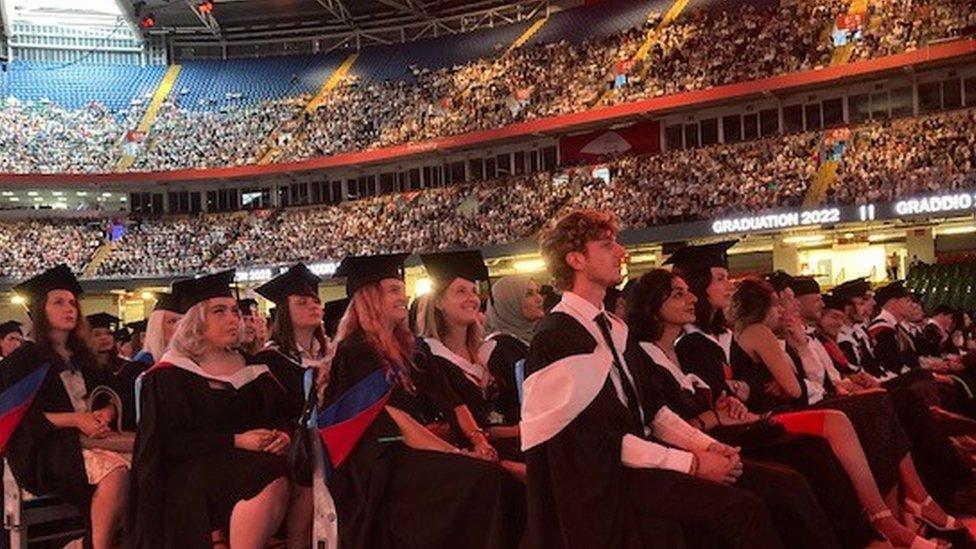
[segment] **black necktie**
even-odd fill
[[[627,401],[627,407],[631,415],[635,425],[643,431],[642,423],[639,404],[636,393],[626,373],[622,362],[614,345],[609,322],[605,314],[601,313],[594,319],[599,327],[605,341],[611,350],[613,361],[613,365],[617,372],[620,379],[621,386]]]

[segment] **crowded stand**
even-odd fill
[[[976,111],[972,109],[920,117],[877,122],[858,127],[852,134],[850,146],[844,152],[837,179],[827,199],[843,203],[862,203],[890,200],[900,197],[967,189],[972,188],[976,182],[976,137],[972,131],[976,122]]]
[[[62,262],[79,272],[88,264],[94,253],[105,240],[105,229],[97,222],[92,223],[80,221],[52,219],[35,219],[37,220],[4,222],[0,224],[0,276],[14,280],[29,277],[43,270],[53,262]]]
[[[609,105],[828,66],[835,49],[831,37],[836,20],[848,11],[846,1],[820,0],[771,7],[742,6],[735,9],[712,5],[694,9],[668,24],[660,25],[662,14],[654,10],[642,24],[576,43],[559,38],[443,68],[412,66],[404,76],[377,81],[352,75],[330,92],[325,102],[308,115],[298,115],[310,96],[304,93],[262,98],[246,92],[227,92],[224,97],[168,102],[138,149],[133,169],[154,171],[257,163],[268,150],[277,152],[275,161],[289,161],[412,142],[585,110],[597,104]],[[63,110],[54,106],[37,109],[14,109],[3,116],[17,116],[23,127],[36,127],[24,152],[24,142],[0,150],[0,166],[9,171],[107,171],[121,152],[121,137],[136,124],[102,115],[98,109]],[[867,18],[853,38],[853,60],[889,55],[972,33],[976,20],[968,0],[942,0],[921,5],[892,2],[871,6]],[[633,59],[646,39],[650,50],[644,60]],[[215,128],[229,128],[233,139],[213,137]],[[50,141],[56,154],[42,157],[36,153]],[[74,148],[66,144],[92,133],[95,137]],[[273,134],[279,137],[280,150],[268,140]],[[214,68],[214,78],[220,79],[220,68]],[[281,74],[279,80],[300,78]],[[12,143],[23,134],[7,137]]]
[[[531,131],[397,149],[294,166],[261,165],[356,153],[901,53],[974,32],[976,0],[879,0],[856,14],[860,1],[596,0],[503,24],[436,38],[459,11],[468,25],[487,3],[338,0],[298,9],[230,2],[145,3],[123,0],[103,37],[67,45],[139,61],[96,72],[115,87],[104,102],[53,98],[0,96],[0,490],[4,519],[0,548],[134,549],[976,549],[976,130],[974,40],[965,54],[887,68],[882,82],[865,72],[749,92],[746,99],[717,90],[656,111],[580,116],[574,125],[540,124]],[[0,92],[24,87],[0,56]],[[0,54],[44,47],[0,35]],[[342,40],[318,33],[341,25],[353,30]],[[405,34],[430,22],[433,38]],[[113,45],[128,25],[134,46]],[[84,63],[62,65],[83,82]],[[404,43],[385,44],[394,22]],[[44,63],[14,61],[45,72]],[[86,26],[101,12],[82,12]]]

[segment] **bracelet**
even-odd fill
[[[692,460],[688,475],[692,476],[697,476],[699,468],[699,460],[696,454],[692,454]]]
[[[711,411],[715,417],[716,422],[718,426],[722,426],[723,425],[719,417],[719,416],[715,410],[711,410]]]

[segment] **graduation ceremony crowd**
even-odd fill
[[[736,241],[680,247],[660,267],[623,282],[626,251],[616,240],[620,222],[609,210],[579,209],[564,213],[541,230],[538,243],[548,274],[505,276],[491,282],[480,250],[420,254],[434,289],[411,300],[403,276],[408,253],[346,256],[334,276],[345,283],[347,299],[322,304],[318,277],[300,262],[254,290],[275,306],[267,320],[256,301],[235,293],[233,269],[176,281],[133,334],[109,313],[85,314],[83,289],[68,265],[58,265],[14,286],[27,299],[32,325],[0,324],[0,389],[39,379],[33,398],[3,454],[21,489],[59,497],[78,508],[88,527],[84,543],[93,547],[310,547],[315,508],[332,504],[315,495],[315,460],[324,454],[328,492],[335,506],[340,547],[629,548],[668,547],[968,547],[974,544],[961,518],[975,511],[973,468],[976,462],[976,329],[970,316],[947,303],[927,312],[901,281],[850,280],[826,291],[812,278],[779,273],[731,276],[727,254]]]

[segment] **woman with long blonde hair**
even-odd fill
[[[495,379],[483,357],[482,348],[484,342],[480,299],[476,281],[488,279],[488,273],[479,250],[422,255],[423,262],[433,282],[433,289],[428,301],[422,335],[429,351],[427,364],[430,369],[441,372],[464,406],[444,413],[454,412],[454,440],[468,440],[473,449],[493,458],[515,463],[525,461],[519,449],[519,433],[517,421],[505,416],[499,381]]]
[[[345,258],[335,275],[347,277],[347,294],[352,298],[337,331],[331,378],[320,417],[335,417],[335,423],[342,422],[350,403],[368,401],[365,410],[355,417],[365,418],[363,430],[356,433],[349,454],[339,462],[336,452],[329,452],[334,469],[329,487],[338,509],[341,546],[378,548],[411,547],[467,547],[487,549],[517,547],[525,522],[525,496],[521,485],[497,465],[478,454],[449,444],[426,428],[436,414],[429,401],[446,398],[438,393],[449,390],[415,360],[414,337],[408,328],[408,301],[401,271],[405,254]],[[343,445],[350,444],[347,433]]]

